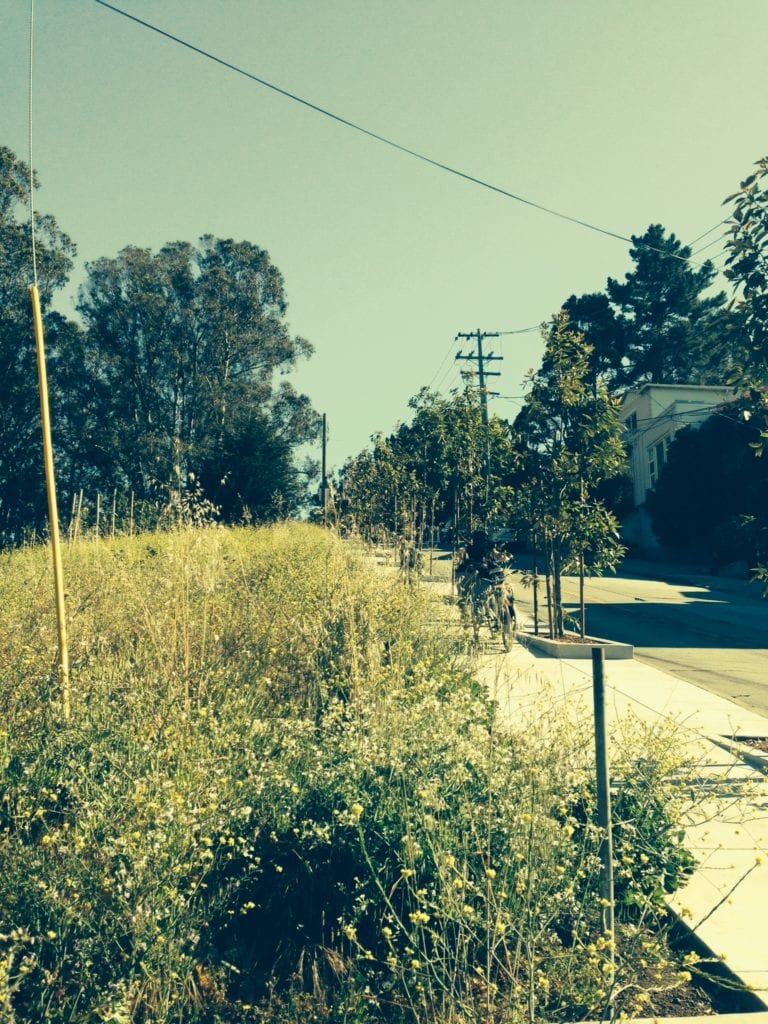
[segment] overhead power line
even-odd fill
[[[691,248],[718,228],[728,223],[728,217],[719,221],[709,229],[698,236],[689,243],[687,247]]]
[[[342,125],[414,158],[471,183],[557,218],[577,225],[589,230],[634,245],[632,238],[546,206],[437,160],[356,123],[252,73],[243,68],[181,38],[104,0],[93,0],[99,5],[141,26],[278,94]],[[685,257],[661,249],[643,242],[645,248],[669,257],[689,262]]]
[[[428,390],[431,390],[436,380],[446,364],[455,344],[455,339],[452,339],[438,368],[428,386]]]
[[[529,327],[520,329],[496,332],[498,336],[515,335],[541,331],[542,324],[537,324]]]
[[[694,255],[704,251],[721,242],[729,236],[730,232],[724,232],[724,233],[708,243],[700,247],[695,251]]]

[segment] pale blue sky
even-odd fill
[[[523,329],[547,319],[571,293],[597,290],[629,269],[628,246],[474,186],[355,133],[159,37],[88,0],[37,0],[34,90],[34,159],[41,181],[37,207],[54,215],[79,246],[78,266],[61,306],[82,281],[82,264],[131,244],[155,249],[169,240],[194,240],[204,233],[249,240],[267,249],[285,277],[291,329],[315,344],[315,356],[293,377],[329,420],[331,465],[358,451],[376,430],[390,431],[407,413],[407,400],[424,385],[455,386],[459,375],[452,338],[460,331]],[[715,225],[725,214],[720,203],[768,150],[768,0],[289,0],[118,0],[116,5],[354,122],[519,195],[624,235],[641,233],[655,221],[689,241]],[[28,159],[28,0],[0,0],[0,142]],[[498,391],[519,397],[525,371],[538,364],[542,344],[535,333],[503,338]],[[494,398],[491,409],[511,418],[520,402]],[[720,258],[720,243],[701,255]]]

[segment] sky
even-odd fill
[[[167,242],[211,235],[247,240],[267,250],[285,278],[290,330],[312,342],[315,352],[291,377],[329,421],[329,466],[337,468],[379,431],[388,433],[409,416],[408,402],[424,385],[446,392],[460,383],[458,332],[517,332],[547,321],[570,295],[602,290],[609,276],[619,278],[632,268],[628,243],[549,214],[427,164],[319,114],[88,0],[35,0],[31,154],[40,179],[35,208],[53,215],[78,246],[76,267],[57,305],[72,315],[86,263],[133,245],[156,250]],[[768,151],[768,0],[341,0],[115,0],[116,6],[293,94],[419,153],[533,202],[625,237],[642,232],[659,222],[687,243],[710,231],[695,247],[722,267],[723,201]],[[30,0],[0,0],[0,143],[29,160]],[[543,343],[537,329],[484,343],[502,358],[490,411],[511,419],[519,409],[526,373],[540,363]]]

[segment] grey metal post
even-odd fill
[[[604,693],[604,673],[605,651],[604,647],[593,647],[592,652],[594,714],[595,730],[597,798],[598,824],[603,834],[600,849],[601,866],[600,890],[603,906],[603,935],[610,943],[609,953],[611,970],[607,979],[612,989],[615,975],[615,927],[614,904],[613,860],[611,809]]]

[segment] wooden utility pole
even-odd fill
[[[59,657],[58,661],[64,722],[70,723],[71,715],[71,699],[63,572],[61,552],[49,405],[45,350],[39,291],[35,284],[30,288],[35,332],[43,440],[43,446],[53,566]]]
[[[490,371],[485,369],[485,362],[498,361],[504,358],[491,353],[484,354],[483,349],[483,342],[485,338],[498,337],[500,332],[482,332],[478,329],[474,332],[467,333],[459,332],[454,339],[475,340],[477,345],[476,353],[465,354],[461,352],[457,353],[455,358],[478,363],[478,374],[479,390],[481,398],[481,409],[483,426],[488,426],[488,395],[495,396],[498,392],[489,392],[486,387],[486,378],[492,376],[500,376],[500,371]]]
[[[459,360],[468,360],[477,363],[479,390],[481,401],[481,414],[483,427],[487,429],[489,420],[488,413],[488,395],[498,395],[498,392],[489,392],[486,386],[486,378],[492,376],[500,376],[500,371],[490,371],[485,368],[485,363],[502,360],[503,356],[496,356],[491,352],[486,354],[483,350],[483,342],[485,338],[498,337],[500,332],[481,332],[479,328],[474,332],[459,332],[454,340],[476,340],[477,349],[475,353],[466,354],[458,352],[455,358]],[[490,442],[485,429],[485,449],[484,472],[486,488],[485,503],[486,509],[485,516],[486,520],[489,501],[490,479]]]

